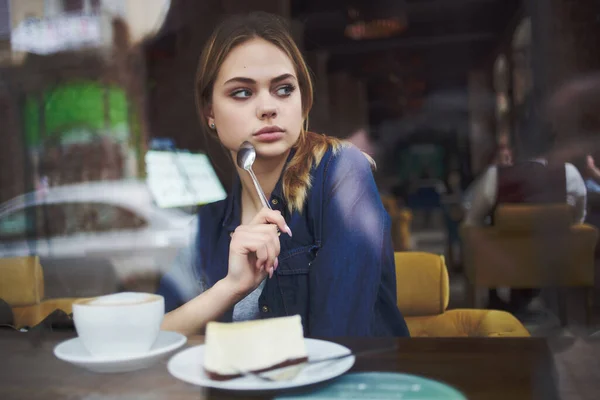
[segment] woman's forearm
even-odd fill
[[[161,325],[162,330],[176,331],[187,336],[201,333],[204,329],[207,323],[217,319],[230,308],[236,304],[243,296],[236,292],[226,279],[217,282],[214,286],[180,307],[166,314]]]

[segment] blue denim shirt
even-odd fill
[[[278,268],[272,279],[267,279],[258,301],[261,317],[266,318],[300,314],[306,336],[319,337],[348,336],[409,336],[407,326],[396,304],[396,277],[389,216],[383,207],[368,160],[356,147],[344,147],[335,154],[329,149],[319,164],[311,170],[312,185],[302,213],[288,211],[283,194],[281,178],[269,199],[273,208],[281,211],[293,233],[293,238],[282,233]],[[241,186],[238,178],[229,197],[225,200],[204,206],[199,210],[196,249],[189,249],[187,255],[181,255],[173,270],[162,279],[159,291],[165,298],[167,311],[178,307],[227,275],[230,235],[240,223],[240,204]],[[232,321],[233,308],[222,316],[221,321]],[[182,262],[186,258],[192,262]]]

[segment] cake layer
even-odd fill
[[[250,371],[254,372],[267,371],[276,367],[301,363],[307,359],[307,355],[300,315],[244,322],[228,323],[211,322],[207,325],[205,342],[204,369],[209,376],[213,376],[217,379],[227,379],[239,376],[239,371]]]
[[[260,373],[271,371],[276,369],[281,368],[289,367],[294,365],[298,365],[307,361],[308,361],[308,357],[303,357],[305,358],[299,359],[286,361],[274,366],[260,370],[243,371],[245,372]],[[241,374],[225,375],[221,375],[221,374],[210,371],[205,368],[204,370],[207,376],[211,379],[221,381],[237,378],[242,376]]]

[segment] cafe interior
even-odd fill
[[[593,159],[600,156],[600,41],[600,2],[594,0],[155,0],[0,0],[0,303],[0,399],[329,398],[476,399],[597,399],[600,395],[600,174]],[[307,339],[309,366],[286,380],[268,378],[252,371],[238,371],[241,377],[224,382],[207,379],[200,367],[209,332],[184,337],[160,333],[152,348],[141,355],[91,356],[80,343],[84,322],[74,323],[76,307],[103,295],[156,293],[162,279],[195,235],[190,223],[201,206],[224,199],[234,188],[235,167],[227,156],[213,156],[221,146],[203,136],[193,88],[200,52],[216,24],[228,15],[264,11],[284,17],[314,79],[314,103],[308,119],[308,129],[347,141],[375,159],[373,178],[390,222],[396,274],[396,304],[405,319],[411,338],[344,337]],[[332,355],[338,351],[354,353],[311,373],[310,357]]]

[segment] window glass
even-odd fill
[[[146,221],[142,217],[127,209],[119,206],[109,204],[97,203],[72,203],[66,205],[68,218],[69,230],[72,234],[81,233],[107,232],[124,230],[139,229],[146,225]]]
[[[32,206],[7,215],[0,219],[0,240],[13,241],[32,239],[50,238],[67,235],[68,234],[65,211],[62,205],[58,204],[45,204]]]

